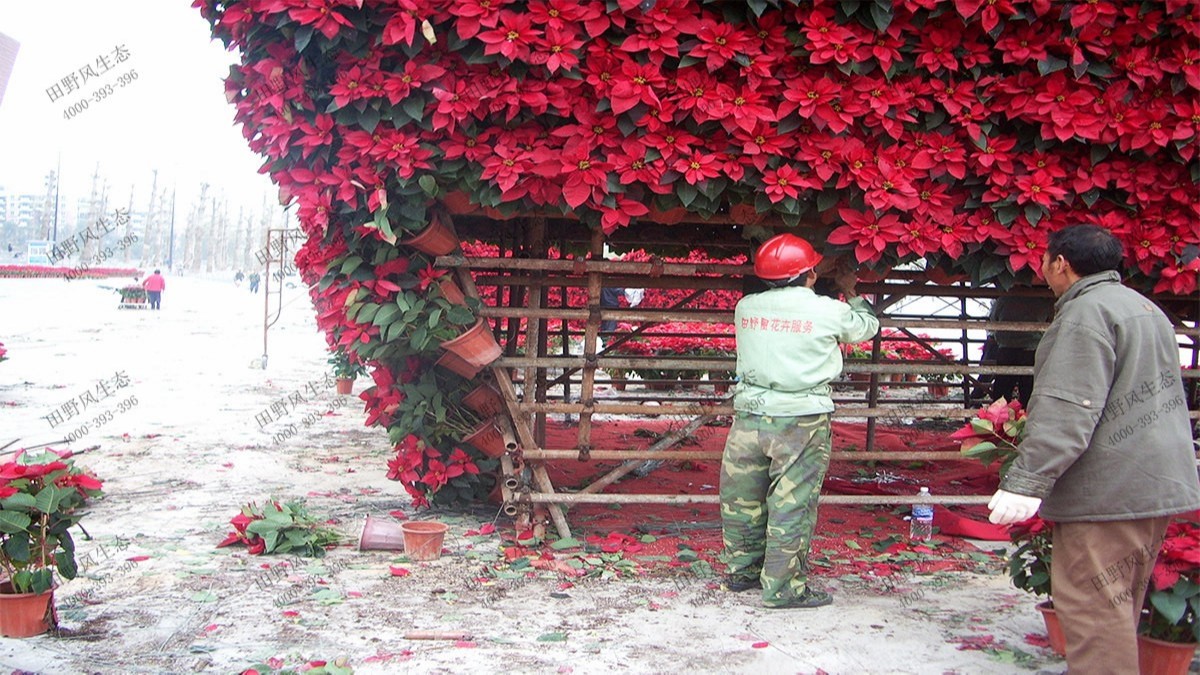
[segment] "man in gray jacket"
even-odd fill
[[[1090,225],[1075,225],[1051,234],[1041,272],[1057,297],[1055,318],[1038,346],[1026,434],[1017,458],[990,502],[991,522],[1005,524],[1026,520],[1040,509],[1042,517],[1054,522],[1051,573],[1052,598],[1066,636],[1068,665],[1071,674],[1138,673],[1136,630],[1142,599],[1171,515],[1200,508],[1200,487],[1181,379],[1177,340],[1168,318],[1147,298],[1121,284],[1117,269],[1123,257],[1121,243],[1108,230]]]

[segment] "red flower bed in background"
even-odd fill
[[[74,279],[81,278],[102,278],[121,277],[128,278],[141,276],[139,270],[134,268],[114,268],[92,267],[81,270],[72,268],[32,265],[0,265],[0,278],[65,278],[69,276]]]

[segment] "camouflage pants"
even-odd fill
[[[817,502],[821,486],[830,461],[831,431],[829,414],[789,417],[770,417],[738,413],[735,417],[725,445],[720,482],[720,490],[725,562],[730,576],[761,579],[765,606],[781,605],[805,592],[808,572],[808,552],[817,518]]]

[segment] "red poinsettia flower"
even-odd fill
[[[736,26],[710,18],[703,18],[700,23],[700,27],[696,34],[697,44],[689,53],[690,57],[703,61],[710,72],[716,71],[747,49],[751,43],[748,35]]]
[[[708,153],[697,150],[693,150],[688,156],[678,158],[671,167],[682,175],[687,183],[694,185],[704,180],[718,176],[721,171],[718,161],[718,156],[714,153]]]
[[[1195,578],[1200,567],[1200,526],[1194,523],[1183,521],[1174,521],[1168,525],[1160,552],[1151,576],[1153,590],[1160,591],[1174,586],[1183,574]]]
[[[835,229],[826,240],[830,243],[840,245],[855,245],[855,258],[859,263],[878,262],[888,245],[898,240],[902,229],[899,218],[894,214],[886,214],[881,217],[873,210],[864,213],[853,209],[843,208],[838,210],[838,214],[846,224]]]
[[[615,195],[615,207],[604,206],[601,210],[601,222],[602,228],[606,234],[610,234],[618,228],[629,224],[633,218],[649,214],[648,206],[639,201],[627,198],[623,195]]]
[[[639,64],[632,61],[624,61],[609,94],[613,112],[617,114],[626,112],[640,103],[658,107],[660,102],[655,90],[665,86],[666,81],[658,67],[650,64]]]
[[[528,14],[505,10],[500,12],[497,26],[491,30],[481,31],[477,37],[485,43],[484,54],[498,54],[510,60],[527,60],[531,53],[532,47],[541,36],[541,31],[533,26],[533,18]]]
[[[1057,186],[1054,177],[1048,172],[1039,170],[1031,174],[1019,176],[1015,179],[1015,185],[1018,190],[1016,200],[1018,204],[1034,203],[1040,206],[1049,208],[1055,201],[1064,198],[1068,191]]]
[[[19,479],[36,479],[61,470],[67,469],[68,465],[63,462],[59,461],[27,465],[9,461],[0,465],[0,481],[8,482]]]
[[[420,17],[421,7],[416,0],[396,0],[391,4],[395,5],[383,30],[383,44],[387,46],[400,43],[407,45],[412,45],[414,40],[417,26],[421,23]]]
[[[335,9],[340,6],[347,6],[355,4],[355,0],[308,0],[301,6],[294,7],[288,10],[289,16],[303,25],[311,25],[328,39],[332,40],[340,30],[340,26],[353,27],[353,23]]]
[[[815,176],[803,174],[790,165],[785,164],[779,168],[768,170],[763,173],[763,182],[765,186],[765,191],[772,203],[777,203],[787,198],[796,199],[799,195],[800,188],[820,189],[824,182]]]

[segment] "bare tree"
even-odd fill
[[[149,200],[147,205],[142,240],[140,265],[144,267],[152,264],[162,258],[163,242],[162,222],[160,216],[161,205],[157,185],[157,179],[158,169],[153,169],[152,174],[152,182]]]

